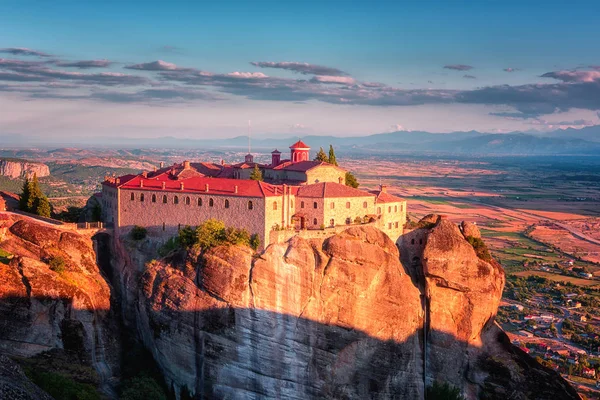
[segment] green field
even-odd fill
[[[519,272],[512,273],[512,275],[527,277],[533,275],[543,277],[556,282],[568,282],[580,286],[594,288],[600,288],[600,283],[596,280],[591,280],[585,279],[569,276],[560,275],[548,272],[540,271],[521,271]]]

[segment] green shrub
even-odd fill
[[[255,234],[251,235],[249,244],[252,249],[256,251],[260,246],[260,239],[258,234]]]
[[[480,238],[474,237],[469,235],[466,239],[473,247],[478,257],[483,260],[488,262],[492,260],[491,255],[484,241]]]
[[[49,261],[48,263],[50,267],[51,270],[58,273],[63,273],[65,270],[66,263],[63,257],[59,256],[53,256]]]
[[[425,397],[429,400],[465,400],[461,393],[459,389],[447,383],[440,383],[436,381],[432,386],[427,387]]]
[[[146,228],[137,225],[132,228],[130,235],[132,239],[137,241],[145,239],[147,235],[147,231]]]
[[[144,373],[142,373],[126,381],[122,385],[122,391],[120,399],[123,400],[166,400],[166,396],[160,385],[151,377]]]
[[[171,237],[169,240],[158,249],[158,253],[161,257],[165,257],[166,256],[170,253],[175,250],[181,249],[182,247],[179,237]]]
[[[74,380],[57,373],[49,372],[35,371],[26,368],[25,371],[30,379],[43,390],[56,399],[77,400],[100,400],[101,398],[97,390],[93,385],[76,382]]]

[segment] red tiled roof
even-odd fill
[[[281,154],[281,152],[276,149],[275,150],[270,153],[272,154]]]
[[[300,140],[298,141],[289,147],[291,149],[309,149],[310,147]]]
[[[297,193],[297,197],[325,198],[348,197],[373,197],[373,195],[367,192],[350,187],[342,184],[331,182],[323,182],[299,187]]]
[[[388,203],[401,202],[406,201],[405,199],[392,195],[386,192],[383,192],[379,190],[374,190],[376,191],[370,191],[368,192],[373,194],[378,197],[377,198],[376,202],[379,203]]]
[[[160,174],[159,176],[148,178],[144,178],[140,175],[135,176],[124,183],[122,179],[118,186],[122,189],[151,190],[157,190],[162,191],[162,185],[165,184],[164,192],[181,193],[204,193],[218,195],[223,195],[247,197],[265,197],[281,195],[282,191],[282,187],[262,182],[251,180],[243,180],[223,178],[213,178],[201,176],[197,176],[184,179],[171,179],[168,174]],[[209,188],[209,192],[205,192],[207,184]],[[116,186],[105,181],[104,184]],[[185,188],[181,191],[181,184]],[[143,182],[143,186],[140,186],[140,182]],[[237,185],[237,193],[234,192]]]

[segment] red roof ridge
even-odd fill
[[[288,148],[293,149],[307,149],[311,148],[302,141],[303,140],[299,140],[295,143],[293,144]]]

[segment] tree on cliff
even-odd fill
[[[20,210],[46,217],[51,217],[51,207],[47,197],[43,194],[36,174],[34,174],[32,181],[26,178],[23,187],[23,191],[20,196],[19,205]]]
[[[325,162],[329,162],[329,158],[321,146],[320,149],[315,158],[314,161]]]
[[[263,181],[263,177],[262,173],[258,167],[258,166],[259,165],[255,164],[254,168],[250,175],[250,179],[253,180],[259,181]]]
[[[358,188],[359,184],[359,183],[356,178],[351,172],[347,171],[345,175],[345,182],[346,186],[349,186],[354,188]]]
[[[338,162],[337,164],[335,153],[332,145],[330,145],[329,152],[328,162],[333,165],[338,166]]]

